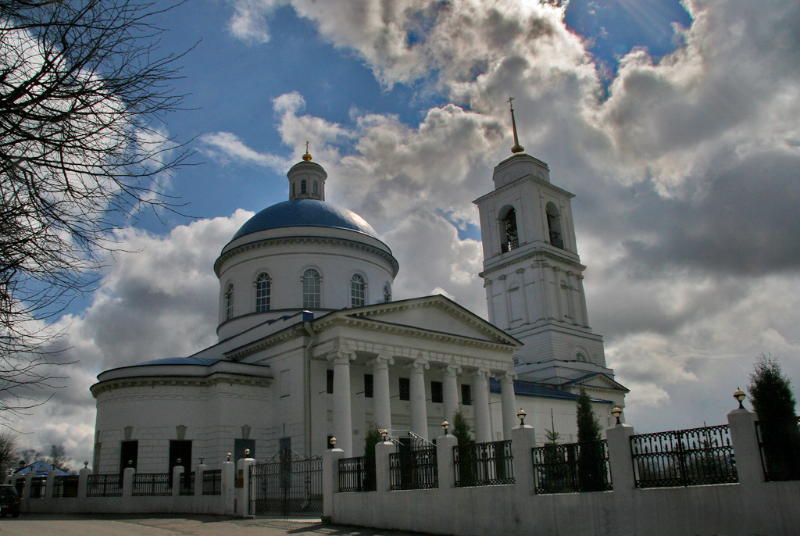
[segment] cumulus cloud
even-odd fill
[[[65,337],[58,342],[63,351],[58,357],[59,362],[68,364],[52,368],[52,375],[64,377],[52,383],[57,386],[49,402],[31,410],[31,415],[11,425],[24,434],[20,441],[47,454],[50,444],[63,444],[75,464],[91,458],[94,432],[94,401],[89,388],[103,370],[160,358],[189,355],[216,342],[218,283],[211,267],[223,246],[253,213],[240,210],[230,216],[203,220],[173,228],[165,237],[130,228],[118,232],[119,252],[110,258],[99,289],[92,296],[92,302],[82,314],[61,317],[54,328],[67,328]],[[42,400],[51,393],[46,389],[32,394]]]

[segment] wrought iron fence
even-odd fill
[[[122,475],[118,474],[112,474],[108,475],[89,475],[87,481],[87,497],[117,497],[122,496]]]
[[[541,494],[600,491],[613,490],[608,458],[608,448],[605,440],[590,442],[566,444],[551,444],[532,449],[535,494]]]
[[[32,477],[31,481],[30,498],[33,499],[44,498],[46,493],[46,483],[47,477],[43,476],[39,477]]]
[[[193,496],[195,493],[195,472],[193,471],[189,473],[185,472],[181,473],[179,483],[179,495],[184,496]]]
[[[510,440],[496,442],[478,443],[461,446],[454,446],[453,451],[455,471],[455,487],[482,486],[511,484],[515,483],[513,468],[513,458]]]
[[[363,492],[376,490],[376,473],[375,460],[374,456],[364,457],[345,458],[339,460],[339,492]]]
[[[221,469],[216,470],[207,470],[203,472],[203,495],[221,495]]]
[[[636,486],[641,488],[704,485],[738,482],[738,478],[728,424],[694,429],[635,435],[630,438]]]
[[[399,490],[433,489],[438,487],[438,474],[436,448],[427,448],[418,450],[410,450],[402,449],[398,452],[389,454],[390,468],[390,490]]]
[[[779,481],[800,480],[800,418],[786,422],[774,421],[756,421],[756,430],[759,443],[762,465],[766,481]]]
[[[69,498],[78,496],[79,482],[79,475],[65,475],[63,476],[56,476],[54,479],[53,496],[57,498]]]
[[[169,473],[135,473],[133,479],[132,496],[172,496],[171,478]]]
[[[302,517],[322,515],[323,509],[322,472],[322,457],[303,458],[288,449],[280,452],[278,456],[279,461],[270,463],[253,465],[250,469],[250,482],[253,492],[250,513],[254,515],[265,515],[298,516]]]

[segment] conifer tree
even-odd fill
[[[605,489],[605,467],[603,459],[603,448],[600,442],[601,436],[601,428],[592,408],[591,401],[585,389],[581,388],[578,396],[576,414],[578,433],[578,446],[579,450],[578,461],[578,483],[582,491],[593,491]]]
[[[800,478],[800,431],[795,410],[795,402],[790,380],[783,375],[778,359],[768,355],[761,354],[757,358],[748,388],[752,405],[758,416],[765,456],[768,466],[767,470],[774,478],[789,479]]]

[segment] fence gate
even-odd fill
[[[292,450],[282,450],[276,457],[264,464],[255,464],[250,467],[251,502],[249,514],[260,516],[306,517],[320,517],[323,512],[322,469],[322,458],[318,456],[303,459]]]

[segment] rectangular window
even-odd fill
[[[372,374],[364,374],[364,394],[365,398],[373,398],[373,388],[374,380]]]
[[[443,386],[442,382],[432,381],[431,384],[431,401],[434,403],[443,403]]]
[[[399,399],[402,401],[410,401],[410,378],[399,378]]]
[[[290,396],[290,389],[291,385],[290,370],[285,370],[280,372],[280,394],[281,398]]]
[[[472,405],[471,392],[471,385],[467,384],[461,384],[462,405]]]
[[[327,369],[327,392],[328,394],[332,394],[334,390],[334,371],[329,369],[328,371]]]

